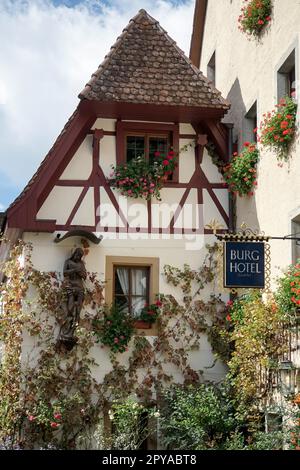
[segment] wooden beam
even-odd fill
[[[190,51],[189,57],[195,67],[200,68],[202,47],[205,25],[206,14],[207,8],[207,4],[208,0],[196,0],[194,14],[193,28],[191,40]]]

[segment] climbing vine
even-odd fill
[[[105,420],[109,419],[107,409],[120,418],[120,433],[128,416],[135,412],[135,405],[127,401],[130,396],[144,405],[138,411],[152,410],[150,414],[155,412],[160,399],[176,380],[175,371],[181,375],[183,388],[193,386],[196,394],[202,381],[203,370],[192,368],[190,360],[191,351],[199,349],[204,334],[208,338],[217,357],[229,364],[228,391],[237,422],[243,422],[250,433],[259,428],[260,403],[267,404],[278,369],[279,360],[286,347],[282,331],[286,318],[272,296],[265,301],[257,294],[225,303],[219,295],[212,294],[205,300],[204,290],[208,285],[213,293],[216,270],[216,245],[206,246],[207,256],[198,270],[184,264],[182,268],[166,265],[163,270],[164,280],[182,296],[161,295],[157,320],[157,336],[143,336],[135,332],[120,348],[112,336],[105,342],[103,334],[95,335],[95,331],[107,326],[108,315],[103,296],[104,285],[94,273],[88,273],[84,307],[76,330],[77,344],[70,352],[57,348],[57,337],[62,316],[62,305],[64,298],[63,282],[60,273],[36,271],[31,261],[31,247],[21,242],[12,250],[10,259],[3,268],[7,280],[1,291],[2,313],[0,327],[0,341],[4,344],[0,378],[0,441],[3,448],[26,448],[67,449],[89,447],[98,431],[102,435],[101,446],[129,444],[117,440],[106,439]],[[245,433],[238,428],[231,441],[244,447]],[[298,428],[296,423],[291,445],[298,448]],[[95,359],[105,360],[105,369]],[[102,347],[100,356],[94,352]],[[208,442],[215,442],[213,435]],[[88,256],[88,245],[84,251]],[[132,432],[138,431],[136,425]]]
[[[129,395],[134,394],[145,404],[152,405],[163,387],[168,387],[173,380],[174,367],[181,373],[185,384],[197,384],[201,379],[202,371],[192,369],[189,359],[190,351],[199,348],[202,333],[210,331],[211,323],[206,316],[215,311],[218,318],[224,316],[224,305],[220,298],[212,297],[207,303],[200,299],[200,293],[214,278],[215,263],[214,259],[215,247],[208,247],[208,254],[200,270],[192,270],[187,265],[182,269],[165,266],[164,273],[166,281],[182,290],[182,300],[169,296],[161,296],[157,321],[158,334],[154,337],[146,337],[135,334],[121,351],[114,339],[105,342],[102,336],[95,336],[95,318],[98,330],[109,320],[103,298],[104,285],[94,273],[88,273],[84,306],[76,332],[77,344],[72,351],[63,351],[57,347],[57,336],[63,316],[62,306],[65,293],[60,273],[38,271],[31,262],[31,247],[21,242],[11,252],[10,259],[3,268],[7,281],[1,292],[2,315],[1,319],[0,340],[5,344],[0,379],[1,404],[0,409],[0,435],[1,445],[8,448],[29,448],[37,446],[41,448],[76,448],[83,435],[96,428],[103,417],[103,410],[116,400],[126,400]],[[112,366],[100,381],[102,366],[96,362],[95,348],[102,348],[103,358]],[[126,365],[121,357],[124,353],[128,355]],[[88,254],[88,247],[84,245],[85,253]]]

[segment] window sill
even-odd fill
[[[141,320],[136,320],[134,323],[134,327],[137,329],[150,329],[152,325],[150,324],[152,323]]]
[[[156,322],[151,324],[151,323],[146,322],[139,320],[138,320],[134,322],[134,328],[136,329],[136,333],[137,335],[148,336],[157,336],[158,333],[157,324]]]

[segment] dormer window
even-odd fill
[[[174,150],[174,154],[178,156],[179,142],[179,128],[178,124],[150,123],[123,121],[118,121],[116,126],[117,136],[117,165],[124,164],[139,156],[144,157],[151,161],[155,161],[157,151],[161,156],[166,156],[170,150]],[[179,172],[177,167],[172,174],[168,177],[169,182],[178,182],[178,176]]]
[[[165,156],[170,149],[171,145],[171,133],[167,133],[158,135],[153,135],[150,133],[137,134],[133,135],[131,133],[126,136],[126,160],[127,162],[139,156],[145,156],[151,160],[155,160],[155,153],[158,152]]]

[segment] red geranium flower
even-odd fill
[[[286,129],[287,128],[289,124],[288,121],[282,121],[280,125],[281,129]]]
[[[167,160],[163,160],[162,164],[164,165],[162,166],[168,166],[169,164],[169,160],[165,159]]]

